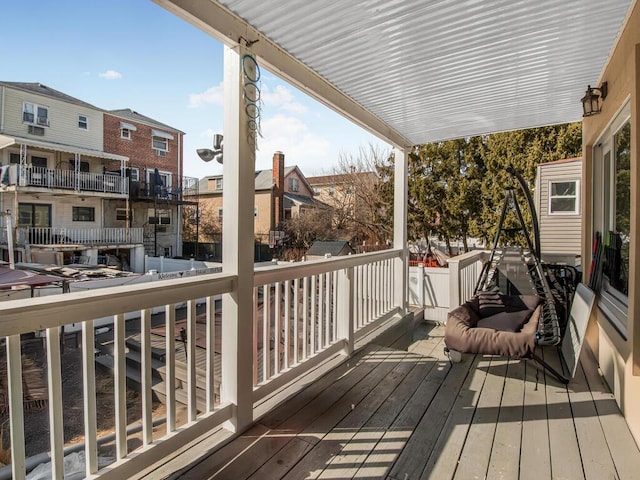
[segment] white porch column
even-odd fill
[[[235,416],[227,427],[238,431],[248,426],[253,420],[252,382],[253,378],[251,354],[253,341],[253,312],[254,208],[254,191],[252,187],[255,181],[255,147],[249,143],[248,117],[242,93],[244,82],[242,70],[242,57],[249,52],[243,47],[230,48],[224,47],[224,153],[223,172],[224,184],[223,207],[223,272],[237,275],[237,285],[235,290],[222,296],[222,339],[223,343],[221,401],[236,404]]]
[[[394,151],[394,232],[393,245],[394,249],[402,249],[402,258],[395,259],[394,264],[394,305],[400,307],[404,314],[407,310],[407,289],[408,267],[407,230],[407,210],[408,194],[407,155],[405,149],[395,148]]]

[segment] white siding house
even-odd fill
[[[80,256],[89,258],[90,263],[96,263],[102,251],[140,244],[142,251],[142,232],[124,228],[105,228],[105,201],[109,199],[128,199],[128,184],[125,173],[128,156],[104,152],[104,117],[103,110],[40,83],[6,82],[0,81],[0,212],[11,212],[12,228],[8,229],[4,222],[0,228],[0,258],[8,259],[9,246],[7,239],[11,236],[17,248],[17,260],[37,261],[38,252],[55,250],[66,261]],[[133,250],[128,261],[132,265]]]
[[[582,218],[581,203],[580,199],[582,184],[582,158],[570,158],[546,163],[538,165],[537,170],[535,194],[537,212],[540,228],[541,256],[548,261],[556,261],[561,259],[571,263],[580,256]]]

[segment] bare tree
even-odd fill
[[[360,147],[358,154],[341,154],[338,165],[333,171],[334,187],[332,198],[325,197],[321,200],[330,205],[333,211],[332,222],[339,235],[358,242],[377,243],[384,243],[389,239],[392,233],[389,218],[392,202],[385,193],[386,186],[382,184],[388,180],[387,176],[389,168],[389,152],[370,144],[366,147]]]

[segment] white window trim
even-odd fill
[[[221,178],[219,178],[215,180],[215,190],[222,190],[223,188],[223,179]]]
[[[139,182],[140,177],[139,172],[139,168],[137,167],[130,167],[130,180],[132,181]]]
[[[127,208],[117,208],[115,209],[116,217],[116,221],[126,221],[127,212]],[[121,219],[118,218],[118,213],[120,212],[124,212],[124,214],[125,218]],[[133,211],[130,211],[129,214],[130,220],[133,220]]]
[[[131,130],[127,128],[121,128],[120,131],[120,135],[122,139],[132,140],[131,135]],[[126,134],[125,136],[125,132],[127,132]]]
[[[169,152],[169,139],[158,136],[152,136],[152,141],[151,143],[152,149],[167,152]],[[155,145],[154,144],[154,140],[157,139],[160,141],[163,141],[165,145],[165,148],[159,148]]]
[[[576,179],[567,179],[565,180],[559,179],[549,180],[548,185],[548,214],[551,216],[573,216],[580,215],[580,181]],[[573,211],[562,211],[552,212],[552,198],[573,198],[575,207]],[[572,182],[576,184],[576,195],[552,195],[552,184],[557,183],[569,183]]]
[[[628,337],[628,297],[611,286],[603,275],[600,294],[597,300],[598,306],[610,323],[626,341]],[[614,136],[627,122],[631,121],[630,96],[625,99],[622,105],[613,117],[598,139],[594,144],[592,157],[596,165],[593,171],[592,183],[599,177],[599,183],[604,183],[603,166],[605,150],[614,154],[614,145],[612,145]],[[602,232],[611,228],[611,225],[604,225],[604,209],[613,203],[613,191],[609,191],[610,198],[605,201],[601,198],[596,198],[596,192],[602,193],[602,186],[596,187],[594,183],[592,197],[592,219],[592,229],[591,236],[596,231]],[[610,161],[614,161],[613,156]]]
[[[81,130],[85,131],[89,131],[89,118],[87,115],[83,114],[78,114],[78,129]],[[84,122],[86,126],[84,128],[79,125],[82,123],[81,118],[84,118]]]
[[[28,102],[24,101],[22,109],[22,122],[29,125],[33,125],[41,127],[49,127],[50,125],[49,107],[39,104],[32,102]],[[33,112],[34,120],[31,122],[24,120],[25,109],[26,105],[31,105],[33,108]],[[37,113],[39,107],[47,111],[46,122],[42,123],[38,122],[38,117]]]

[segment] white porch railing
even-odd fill
[[[118,287],[32,299],[0,302],[0,331],[6,345],[9,419],[12,454],[11,477],[18,480],[26,477],[25,421],[30,413],[24,410],[21,335],[37,331],[45,332],[51,456],[54,478],[62,478],[64,439],[62,383],[61,327],[71,322],[82,324],[82,369],[75,374],[81,376],[84,411],[84,447],[87,476],[97,474],[105,478],[129,478],[161,458],[175,454],[189,447],[189,442],[233,419],[237,408],[231,404],[221,404],[217,392],[225,388],[220,372],[225,354],[235,359],[233,349],[224,349],[226,343],[216,319],[222,317],[214,296],[232,292],[238,282],[237,276],[221,273],[148,284]],[[254,376],[254,398],[242,400],[254,402],[340,352],[351,352],[358,336],[400,309],[394,306],[393,268],[403,255],[401,249],[382,252],[265,268],[255,272],[254,344],[240,347],[253,354]],[[97,421],[94,318],[113,317],[113,346],[115,433],[112,440],[116,463],[98,470],[98,445],[109,439],[108,435],[99,437]],[[127,392],[125,352],[125,313],[139,312],[140,365],[139,372],[141,404],[140,429],[141,448],[130,452],[127,441],[131,438],[131,425],[127,424]],[[152,351],[157,353],[157,343],[152,346],[152,327],[164,329],[166,415],[162,418],[154,418],[152,400]],[[177,317],[183,313],[185,325],[184,345],[176,343],[175,337]],[[186,406],[183,410],[177,403],[177,383],[183,384]],[[165,313],[152,319],[151,309],[162,305]],[[204,330],[204,344],[196,335],[198,323]],[[195,304],[197,298],[206,298],[204,306]],[[157,432],[158,424],[164,424],[166,429]],[[179,368],[179,359],[186,365]],[[180,368],[184,377],[178,378]]]
[[[18,229],[18,245],[27,240],[30,244],[41,245],[75,245],[79,244],[86,245],[123,244],[139,244],[143,243],[143,228],[78,228],[56,227],[23,227]]]
[[[111,174],[103,174],[91,172],[78,172],[71,170],[50,169],[41,167],[32,167],[16,165],[12,165],[11,179],[17,178],[17,183],[23,187],[27,186],[69,190],[123,194],[128,194],[128,183],[127,178]],[[13,172],[18,171],[17,177]]]
[[[393,304],[393,260],[400,257],[397,250],[309,262],[260,270],[256,271],[254,285],[254,337],[253,348],[255,401],[259,399],[291,379],[289,375],[280,374],[295,369],[313,357],[341,350],[352,351],[354,340],[365,331],[367,326],[397,311]]]

